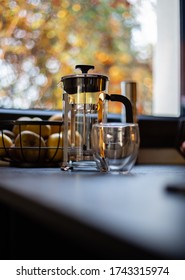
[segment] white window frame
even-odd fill
[[[180,1],[176,0],[157,0],[157,42],[154,53],[154,63],[153,67],[154,71],[153,76],[153,115],[162,116],[171,116],[178,117],[180,114],[180,47]]]

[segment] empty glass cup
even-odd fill
[[[134,123],[97,123],[92,126],[91,138],[93,153],[94,158],[96,162],[97,168],[99,170],[102,172],[124,173],[125,174],[129,172],[135,163],[137,158],[139,147],[140,142],[139,129],[138,124]]]

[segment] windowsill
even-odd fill
[[[137,162],[137,164],[179,164],[185,165],[185,160],[176,149],[172,148],[141,148],[139,151]]]

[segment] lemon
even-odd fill
[[[8,151],[7,149],[11,147],[13,144],[13,143],[10,137],[6,135],[5,134],[0,132],[0,157],[4,157],[8,156]]]

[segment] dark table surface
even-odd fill
[[[93,241],[95,247],[99,234],[104,241],[111,247],[111,241],[117,242],[120,248],[126,244],[135,251],[142,250],[150,254],[159,258],[185,259],[185,193],[173,192],[167,192],[167,186],[174,186],[185,188],[185,165],[136,165],[130,174],[124,175],[101,174],[97,172],[64,172],[57,168],[20,168],[5,166],[0,166],[0,201],[18,209],[51,226],[57,229],[76,234],[80,237]]]

